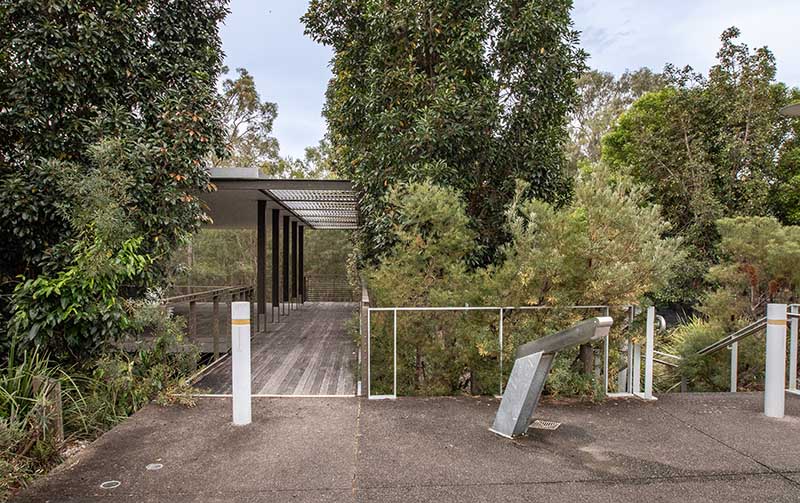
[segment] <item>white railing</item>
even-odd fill
[[[559,309],[580,310],[595,310],[602,311],[605,316],[609,316],[611,307],[606,305],[582,305],[565,307],[545,306],[520,306],[516,307],[510,306],[506,307],[496,306],[459,306],[437,307],[368,307],[367,313],[367,399],[397,399],[397,312],[414,312],[497,311],[499,318],[498,332],[499,354],[499,394],[503,395],[504,359],[503,351],[504,335],[504,319],[506,311],[533,311]],[[384,395],[372,395],[371,390],[371,317],[373,312],[392,312],[393,360],[393,381],[392,394]],[[604,342],[604,362],[603,371],[605,392],[608,393],[608,357],[609,349],[607,336]]]

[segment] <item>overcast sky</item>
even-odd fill
[[[589,65],[595,68],[616,73],[645,66],[660,71],[668,61],[680,66],[688,64],[705,72],[714,61],[721,32],[730,25],[738,26],[742,32],[741,40],[753,47],[766,45],[774,52],[778,67],[778,79],[793,86],[800,86],[800,0],[575,0],[574,20],[576,28],[581,31],[582,46],[590,53]],[[262,99],[278,103],[279,113],[275,125],[275,134],[280,142],[282,155],[302,157],[304,148],[316,144],[324,134],[326,126],[321,114],[327,82],[331,75],[328,67],[331,51],[304,36],[300,19],[308,3],[301,0],[231,0],[231,11],[222,30],[223,45],[227,64],[231,69],[245,67],[253,74]]]

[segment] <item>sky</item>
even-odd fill
[[[588,64],[593,68],[617,74],[644,66],[659,71],[668,61],[680,66],[689,65],[705,73],[713,63],[719,44],[719,36],[726,27],[737,26],[742,32],[741,41],[752,47],[768,46],[777,58],[778,80],[800,88],[800,0],[575,0],[573,19],[577,30],[581,31],[581,44],[590,55]],[[308,4],[302,0],[232,0],[229,14],[221,31],[226,65],[232,70],[243,66],[253,74],[261,99],[278,103],[278,115],[274,128],[283,156],[302,157],[305,147],[316,145],[325,133],[326,125],[321,114],[325,99],[324,93],[331,75],[329,65],[331,50],[305,37],[300,19]]]

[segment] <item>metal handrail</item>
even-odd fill
[[[247,293],[253,290],[253,286],[235,286],[233,287],[225,287],[188,294],[180,295],[166,298],[162,300],[162,305],[171,305],[189,302],[195,302],[205,300],[212,300],[216,297],[220,297],[228,295],[234,295]]]
[[[740,329],[733,333],[728,335],[712,344],[698,351],[697,354],[702,355],[706,355],[714,353],[753,334],[758,331],[765,328],[767,324],[766,317],[763,317]]]

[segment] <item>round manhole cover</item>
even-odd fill
[[[100,487],[102,489],[113,489],[119,487],[121,484],[121,482],[116,480],[111,480],[100,483]]]

